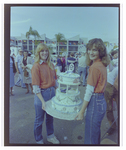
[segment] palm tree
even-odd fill
[[[32,33],[32,34],[36,40],[36,36],[37,38],[41,38],[41,37],[38,32],[37,30],[33,30]]]
[[[29,42],[30,32],[28,32],[30,31],[26,32],[26,38],[28,39],[27,46],[28,52],[29,50]]]
[[[28,52],[29,50],[29,39],[30,35],[33,35],[36,40],[36,37],[40,38],[41,37],[38,32],[37,30],[33,30],[31,26],[30,27],[28,32],[26,32],[26,37],[28,40],[28,45],[27,43],[28,47]]]
[[[56,34],[55,35],[58,45],[58,56],[59,54],[59,42],[63,42],[66,41],[64,35],[60,33]]]

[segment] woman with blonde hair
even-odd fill
[[[85,121],[85,135],[84,144],[100,144],[100,130],[101,122],[106,112],[106,102],[104,96],[104,92],[106,87],[107,79],[107,68],[106,68],[110,61],[108,56],[107,53],[106,48],[102,40],[97,38],[96,38],[89,41],[86,47],[87,54],[87,58],[86,61],[88,66],[90,66],[89,71],[89,75],[88,75],[86,91],[84,98],[84,101],[81,109],[77,116],[76,115],[75,119],[80,120],[82,120],[86,109],[87,108],[86,116]]]
[[[47,141],[48,141],[54,144],[59,144],[59,142],[55,136],[54,134],[53,121],[53,117],[46,113],[45,110],[46,107],[45,102],[49,100],[53,97],[55,96],[55,85],[57,77],[56,74],[54,66],[51,62],[50,59],[50,53],[48,47],[44,44],[40,43],[37,47],[35,55],[35,62],[33,66],[31,71],[32,75],[32,79],[33,91],[35,93],[34,102],[35,109],[36,115],[34,125],[34,135],[35,139],[38,144],[44,144],[43,140],[42,131],[42,126],[44,119],[44,115],[46,115],[46,123],[47,137]]]

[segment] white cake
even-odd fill
[[[53,109],[54,109],[60,112],[65,113],[75,113],[79,112],[79,111],[81,108],[82,100],[80,98],[80,92],[78,91],[79,77],[81,77],[77,74],[70,72],[66,72],[64,73],[60,73],[60,77],[58,81],[59,85],[59,86],[56,91],[56,96],[52,98],[52,105]]]
[[[60,73],[59,82],[61,83],[73,85],[77,85],[79,84],[79,82],[80,75],[72,72],[73,71],[65,71],[67,72]],[[78,84],[77,84],[77,83],[78,83]]]

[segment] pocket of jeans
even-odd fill
[[[47,101],[50,99],[50,89],[49,88],[47,89],[43,91],[42,90],[42,95],[44,100]]]
[[[47,101],[51,99],[51,98],[55,96],[55,89],[56,88],[52,87],[47,89],[43,92],[42,91],[42,95],[45,101]]]
[[[104,114],[106,111],[106,104],[105,99],[98,99],[100,100],[96,100],[97,106],[97,110],[100,114]]]

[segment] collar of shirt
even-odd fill
[[[101,61],[100,57],[99,59],[98,59],[93,63],[100,62]]]
[[[41,65],[44,61],[41,59],[40,60],[39,64]]]

